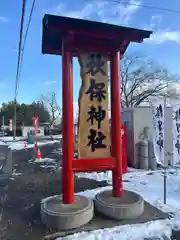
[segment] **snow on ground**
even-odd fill
[[[133,170],[128,173],[123,175],[123,181],[124,189],[137,192],[142,195],[145,200],[151,204],[155,206],[165,212],[171,213],[172,219],[159,220],[141,224],[126,225],[122,226],[117,226],[113,228],[101,229],[93,231],[76,233],[76,234],[62,238],[58,238],[57,240],[63,239],[66,240],[84,239],[85,240],[108,240],[113,239],[130,240],[137,240],[152,239],[153,237],[157,239],[170,239],[172,228],[180,229],[180,192],[179,188],[180,184],[180,169],[168,169],[167,172],[167,202],[166,206],[163,202],[164,194],[164,178],[162,170],[153,171],[137,170],[135,171]],[[100,181],[106,180],[111,186],[88,190],[83,192],[77,193],[87,197],[93,199],[98,192],[112,188],[111,183],[111,172],[102,172],[100,173],[85,173],[77,174],[78,177],[84,177]]]
[[[38,137],[43,139],[44,138],[49,139],[47,138],[52,139],[50,138],[57,139],[62,139],[62,135],[54,135],[50,136],[44,135],[46,136],[42,136]]]
[[[58,161],[54,159],[48,158],[46,158],[36,159],[33,158],[28,161],[30,164],[34,164],[38,166],[39,166],[39,168],[51,170],[53,172],[61,171],[61,163],[58,159]]]
[[[0,137],[0,141],[2,141],[9,142],[14,141],[13,136],[3,136],[5,137]],[[15,141],[18,141],[26,139],[25,137],[16,137]]]
[[[24,142],[9,142],[9,147],[13,150],[20,150],[25,149],[24,146]],[[59,142],[58,140],[54,140],[52,141],[48,141],[38,142],[38,146],[41,146],[49,144],[59,143]],[[34,144],[27,144],[27,148],[34,148]]]
[[[62,148],[57,148],[59,149],[54,149],[53,148],[52,153],[62,155]]]
[[[166,239],[166,240],[170,239],[171,235],[172,223],[171,221],[166,219],[167,220],[160,220],[149,222],[142,224],[127,225],[112,227],[114,228],[99,229],[94,231],[77,233],[73,235],[62,238],[58,238],[55,240],[62,240],[60,239],[67,240],[145,240],[143,239],[149,240],[153,238],[153,239],[160,240]]]
[[[162,170],[152,171],[143,171],[145,170],[138,171],[134,171],[127,173],[123,175],[123,185],[125,189],[137,192],[137,193],[141,194],[146,201],[166,212],[177,212],[180,208],[180,192],[179,188],[180,182],[180,171],[178,170],[171,169],[167,171],[167,204],[165,205],[163,204],[164,194],[164,176]],[[87,173],[79,174],[78,177],[83,177],[97,180],[98,181],[106,181],[110,184],[112,184],[112,176],[110,171],[103,173],[104,172],[99,173],[95,172],[91,174]],[[93,191],[97,192],[102,191],[102,187]],[[91,195],[95,193],[87,193]]]
[[[16,172],[16,169],[13,169],[12,176],[12,177],[21,176],[23,174],[21,173]]]

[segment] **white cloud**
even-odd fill
[[[100,0],[98,1],[92,1],[81,7],[75,10],[71,10],[71,6],[63,3],[59,4],[53,11],[50,11],[50,13],[71,17],[78,18],[85,18],[91,20],[96,20],[104,22],[112,23],[120,25],[124,24],[128,24],[134,13],[138,11],[141,0],[129,0],[128,2],[136,5],[125,4],[107,1],[105,0]]]
[[[0,23],[7,23],[8,22],[8,18],[4,17],[5,16],[0,16]]]
[[[153,30],[157,29],[160,25],[162,21],[162,16],[160,15],[153,15],[151,18],[150,22],[149,29]]]
[[[153,32],[153,33],[150,37],[150,38],[145,40],[146,43],[159,44],[161,44],[165,42],[171,41],[178,43],[180,43],[180,31],[175,31],[165,28],[167,29],[162,29],[161,27],[162,19],[163,19],[161,15],[155,15],[153,16],[152,16],[150,21],[149,24],[145,25],[144,29],[147,30],[152,30]]]
[[[50,81],[46,80],[46,81],[42,83],[47,86],[57,83],[56,82],[55,80]]]
[[[149,43],[160,44],[164,43],[165,42],[169,41],[173,42],[172,41],[177,43],[180,44],[180,31],[166,31],[161,30],[157,31],[153,34],[152,34],[150,38],[146,40],[145,41]]]

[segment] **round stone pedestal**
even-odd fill
[[[43,223],[49,228],[53,228],[61,230],[68,230],[77,228],[87,223],[93,218],[94,212],[94,208],[93,201],[83,196],[75,196],[75,200],[73,204],[63,204],[62,200],[62,196],[55,196],[46,199],[41,202],[41,218]]]
[[[144,201],[142,197],[136,193],[128,191],[124,191],[124,195],[122,197],[118,198],[112,197],[112,192],[113,191],[109,190],[107,191],[103,191],[99,193],[95,196],[95,206],[98,212],[102,213],[104,215],[116,220],[121,220],[137,218],[138,217],[143,213],[144,209]]]

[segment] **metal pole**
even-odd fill
[[[165,154],[164,155],[165,160],[164,163],[164,204],[166,204],[167,193],[166,188],[167,190],[167,168],[168,162],[166,162],[166,160],[168,161],[168,159],[165,158],[166,156],[166,154]],[[165,114],[166,108],[167,98],[165,94],[164,99],[164,127],[165,125]],[[165,145],[164,143],[164,154],[165,153]],[[165,130],[164,132],[164,138],[165,136]]]
[[[2,132],[4,138],[4,114],[2,117]]]
[[[166,204],[167,193],[167,189],[166,191],[167,187],[167,170],[165,166],[164,169],[164,204]]]
[[[62,51],[63,49],[62,58],[62,93],[63,97],[62,101],[63,111],[63,158],[62,165],[63,163],[62,174],[62,183],[63,203],[66,204],[72,204],[74,201],[74,178],[72,162],[74,157],[74,149],[73,116],[73,90],[72,67],[72,57],[71,48],[69,45],[69,40],[67,35],[63,40],[62,45]]]
[[[113,192],[113,196],[116,197],[120,197],[123,195],[122,174],[122,148],[121,129],[120,108],[120,53],[118,52],[113,52],[112,54],[111,52],[110,63],[111,84],[111,145],[112,157],[114,157],[116,161],[116,166],[114,170],[112,172]]]
[[[13,128],[13,138],[15,141],[16,135],[16,123],[17,115],[16,102],[16,97],[14,100],[14,115]]]

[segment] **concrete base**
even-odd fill
[[[144,201],[142,197],[136,193],[128,191],[124,191],[124,195],[120,198],[118,198],[112,197],[112,192],[113,191],[109,190],[108,191],[104,191],[97,194],[95,198],[95,206],[98,212],[102,213],[104,215],[116,220],[121,220],[137,218],[138,217],[143,213],[144,209]]]
[[[56,196],[48,198],[41,203],[41,218],[43,223],[49,228],[53,228],[61,230],[66,230],[78,228],[92,220],[94,213],[94,208],[93,201],[83,196],[75,196],[75,202],[72,204],[65,205],[62,201],[62,196]]]

